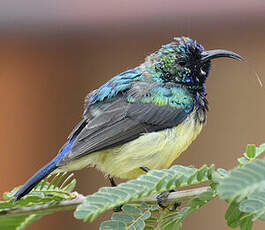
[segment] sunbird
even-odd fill
[[[140,66],[126,71],[112,78],[106,83],[86,96],[85,101],[85,108],[82,120],[78,123],[70,134],[66,142],[60,150],[58,155],[31,177],[15,194],[15,202],[27,194],[44,178],[51,173],[78,170],[87,167],[96,167],[109,177],[112,186],[116,185],[113,177],[132,179],[152,169],[161,169],[168,168],[192,142],[201,131],[206,121],[206,114],[208,110],[207,92],[205,84],[210,72],[212,59],[226,57],[244,61],[243,57],[233,52],[225,50],[205,50],[202,45],[188,37],[178,37],[168,44],[164,45],[157,51],[146,57],[144,62]]]

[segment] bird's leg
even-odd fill
[[[109,175],[108,174],[108,178],[112,187],[116,187],[117,185],[115,181],[114,182],[114,178]],[[114,207],[113,210],[115,212],[121,212],[122,210],[122,205],[120,206]]]
[[[116,187],[117,185],[114,180],[114,178],[109,175],[108,174],[108,178],[112,187]]]
[[[175,188],[174,190],[170,190],[170,191],[163,192],[156,197],[158,205],[162,208],[163,208],[163,209],[167,207],[165,204],[170,193],[172,192],[176,192],[177,191]],[[171,211],[175,211],[180,205],[181,207],[181,202],[176,202],[170,210]]]
[[[178,190],[173,190],[169,191],[163,192],[156,197],[158,205],[162,208],[166,208],[165,204],[167,199],[167,198],[171,192],[175,192]],[[176,202],[171,209],[171,211],[175,211],[181,204],[181,202]],[[150,170],[149,168],[145,167],[140,167],[140,169],[141,169],[145,172],[149,172]]]

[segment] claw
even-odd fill
[[[167,203],[167,199],[170,193],[172,192],[176,192],[176,190],[173,190],[169,191],[163,192],[156,197],[158,205],[162,208],[164,209],[168,207],[166,204]],[[181,202],[176,202],[172,207],[171,209],[170,207],[170,211],[176,211],[177,208],[181,206]]]
[[[119,206],[113,208],[113,212],[121,212],[122,210],[122,206],[123,205]]]
[[[176,211],[178,207],[182,206],[181,205],[181,202],[175,202],[173,206],[171,207],[170,211]]]
[[[165,204],[170,193],[171,192],[165,191],[167,192],[163,192],[156,197],[158,205],[162,208],[165,209],[167,206]]]

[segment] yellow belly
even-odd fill
[[[145,134],[135,140],[120,146],[106,150],[93,153],[74,161],[71,163],[63,167],[62,170],[72,171],[89,166],[95,166],[105,173],[116,177],[125,178],[135,178],[145,172],[139,169],[141,167],[147,167],[150,169],[159,169],[168,168],[174,160],[178,158],[181,153],[187,149],[187,148],[200,132],[202,128],[202,124],[195,122],[194,115],[194,112],[181,123],[181,124],[176,127],[162,131]]]

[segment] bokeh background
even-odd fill
[[[83,107],[83,99],[88,92],[96,88],[116,74],[140,64],[146,56],[164,44],[168,43],[176,36],[186,35],[202,43],[207,49],[222,48],[237,52],[246,58],[249,64],[236,62],[228,59],[219,59],[214,62],[212,73],[207,84],[210,107],[207,124],[202,133],[186,152],[177,160],[178,164],[199,166],[214,163],[219,167],[230,169],[237,165],[237,158],[244,152],[246,144],[251,143],[259,144],[265,142],[265,125],[264,114],[265,88],[259,85],[255,72],[259,74],[261,79],[265,84],[265,2],[261,0],[226,0],[218,1],[206,0],[174,1],[136,0],[132,1],[120,0],[80,1],[55,1],[51,0],[41,1],[1,1],[0,6],[0,152],[1,159],[0,168],[0,193],[10,190],[15,186],[22,184],[28,177],[54,157],[74,125],[80,120]],[[184,229],[228,229],[223,218],[226,207],[225,203],[217,199],[211,202],[199,212],[192,215],[184,224]],[[32,225],[29,229],[98,229],[99,223],[110,215],[101,216],[94,224],[83,223],[74,219],[70,211],[49,216]],[[78,180],[77,190],[84,194],[92,193],[102,186],[109,185],[101,173],[94,169],[85,169],[74,174]],[[264,229],[262,222],[255,224],[254,229]]]

